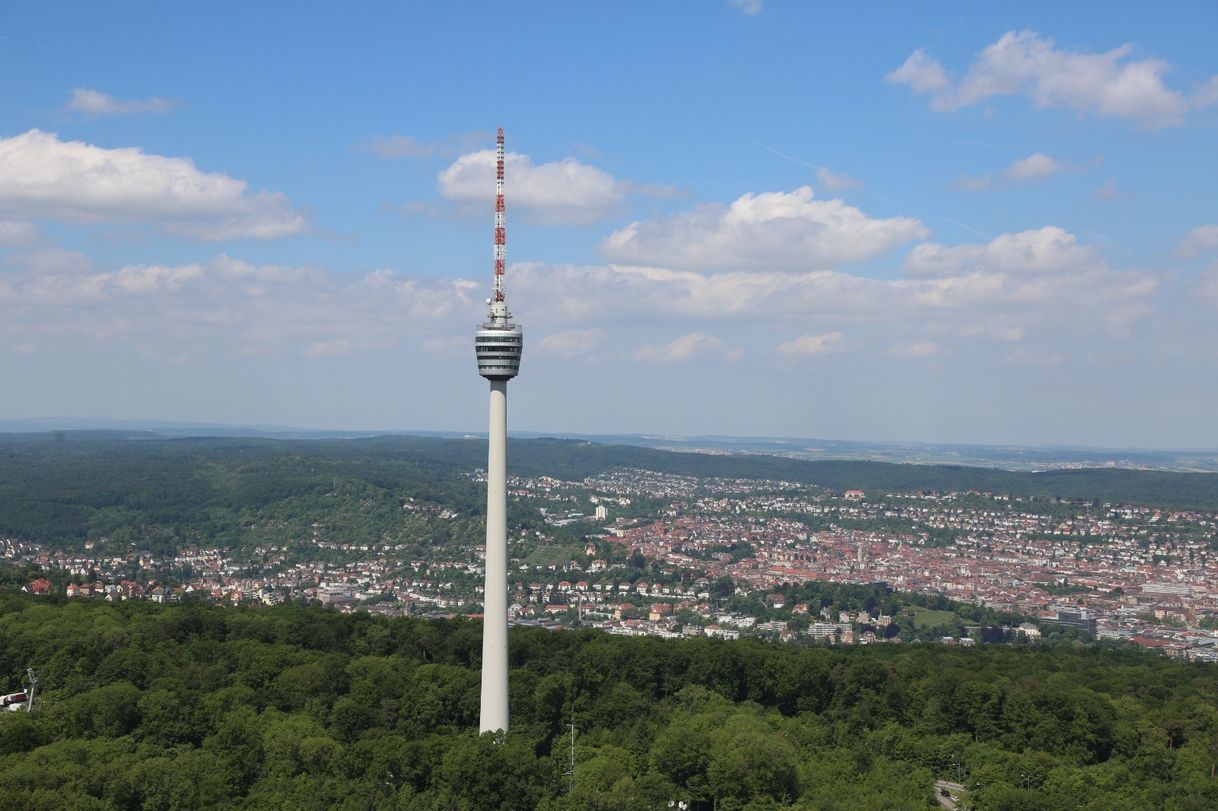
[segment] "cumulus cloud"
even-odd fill
[[[997,180],[1015,183],[1043,180],[1061,173],[1079,169],[1074,164],[1053,158],[1043,153],[1035,153],[1017,160],[1000,173]],[[962,174],[953,184],[953,188],[962,191],[985,191],[996,187],[995,178],[991,173],[975,177]]]
[[[1218,225],[1212,224],[1206,224],[1195,227],[1180,244],[1173,253],[1177,258],[1188,259],[1212,250],[1218,250]]]
[[[338,357],[349,355],[358,352],[386,349],[393,345],[393,341],[389,339],[373,340],[354,340],[347,337],[327,340],[317,341],[307,346],[302,353],[305,357],[315,358]]]
[[[1076,236],[1055,225],[1037,229],[1000,235],[986,245],[968,244],[950,247],[932,243],[923,243],[912,249],[907,256],[904,265],[905,272],[912,276],[941,276],[980,271],[1020,274],[1047,274],[1085,271],[1103,267],[1102,256],[1094,246],[1079,243]]]
[[[814,200],[812,188],[805,186],[790,192],[746,193],[728,206],[708,205],[670,217],[634,222],[608,236],[599,247],[612,260],[629,263],[704,270],[764,270],[805,271],[875,258],[904,243],[927,236],[929,232],[917,219],[900,217],[876,219],[839,200]]]
[[[1073,164],[1055,159],[1043,153],[1035,153],[1016,161],[1003,172],[1004,178],[1014,181],[1024,181],[1044,179],[1074,169]]]
[[[306,229],[306,220],[280,192],[251,192],[246,182],[217,173],[203,173],[188,159],[148,154],[137,148],[105,148],[78,141],[61,141],[57,135],[35,129],[17,136],[0,139],[0,215],[28,219],[48,218],[71,223],[152,223],[164,232],[205,240],[243,238],[276,238],[298,233]]]
[[[701,357],[724,350],[724,343],[717,336],[702,332],[695,332],[681,336],[666,344],[644,346],[635,351],[632,356],[636,360],[655,363],[676,363]]]
[[[1000,235],[984,243],[952,245],[924,243],[909,251],[902,278],[876,278],[835,270],[798,272],[766,270],[698,271],[643,265],[551,265],[518,262],[508,270],[521,319],[560,330],[610,329],[621,323],[684,324],[688,334],[681,342],[644,348],[637,359],[657,361],[707,346],[705,324],[716,323],[716,340],[742,341],[729,331],[755,336],[760,326],[805,327],[811,321],[821,327],[818,331],[795,331],[776,356],[793,357],[831,350],[865,352],[880,349],[898,357],[925,357],[950,351],[953,342],[992,344],[1009,348],[1031,335],[1125,335],[1152,314],[1159,281],[1150,273],[1112,270],[1099,249],[1057,226]],[[839,335],[859,336],[846,347]]]
[[[833,172],[826,167],[822,166],[817,169],[817,177],[821,185],[832,191],[843,191],[862,187],[863,182],[845,173],[837,173]]]
[[[956,283],[932,289],[923,295],[943,296],[945,302],[959,299],[964,290],[973,292],[978,314],[986,313],[989,322],[981,332],[999,340],[1020,340],[1035,329],[1045,330],[1054,321],[1065,327],[1078,326],[1070,322],[1085,306],[1089,322],[1103,325],[1110,334],[1130,335],[1134,325],[1152,314],[1151,298],[1158,289],[1158,280],[1149,273],[1112,270],[1096,247],[1079,243],[1074,235],[1054,226],[1002,235],[985,244],[967,244],[948,247],[927,243],[910,250],[903,268],[908,276]]]
[[[31,244],[37,241],[39,237],[39,230],[34,224],[22,221],[0,220],[0,247],[17,247]]]
[[[900,67],[885,76],[889,83],[909,85],[916,93],[938,93],[947,89],[950,83],[947,72],[939,62],[925,53],[923,49],[918,49],[912,53]]]
[[[808,357],[826,354],[837,349],[841,341],[842,336],[841,332],[831,332],[820,334],[807,334],[779,344],[776,350],[779,355],[790,357]]]
[[[1195,107],[1200,108],[1204,108],[1212,105],[1218,103],[1218,75],[1215,75],[1202,85],[1196,89],[1192,95],[1192,102]]]
[[[1121,193],[1117,187],[1117,183],[1115,179],[1110,178],[1100,187],[1093,193],[1095,199],[1106,202],[1112,201],[1121,197]]]
[[[510,181],[509,207],[536,221],[554,224],[584,225],[598,221],[617,210],[634,187],[602,170],[573,158],[535,165],[528,155],[510,152],[505,155],[505,171]],[[496,157],[494,150],[481,150],[460,156],[438,175],[438,189],[444,197],[460,205],[474,207],[481,212],[493,199]]]
[[[1096,249],[1058,227],[1002,235],[986,243],[957,245],[922,244],[909,252],[904,277],[878,278],[829,269],[800,272],[767,270],[699,271],[639,265],[551,265],[519,262],[508,268],[513,309],[535,336],[538,357],[573,357],[606,351],[609,335],[636,334],[639,327],[663,325],[678,337],[623,352],[615,339],[616,356],[656,364],[695,360],[730,361],[747,349],[786,360],[835,352],[877,352],[914,359],[951,350],[953,340],[1001,346],[1000,359],[1028,335],[1124,334],[1152,312],[1157,281],[1149,274],[1113,271]],[[427,352],[460,355],[468,350],[468,324],[482,312],[483,283],[460,279],[412,278],[387,269],[351,275],[318,268],[252,264],[221,255],[207,262],[99,267],[84,257],[40,241],[0,255],[0,343],[126,345],[174,358],[206,344],[211,352],[287,353],[315,359],[382,350],[410,341]],[[786,334],[772,343],[762,335],[773,327]]]
[[[1025,347],[1017,347],[1008,353],[1004,358],[1004,364],[1020,366],[1054,366],[1065,362],[1065,355],[1041,350],[1030,349]]]
[[[587,354],[600,345],[606,337],[606,332],[601,329],[577,329],[553,333],[544,336],[538,345],[542,352],[567,357],[574,357]]]
[[[1198,292],[1216,306],[1218,306],[1218,265],[1215,265],[1202,274],[1201,280],[1198,288]]]
[[[1209,98],[1204,87],[1193,103],[1182,93],[1167,86],[1162,79],[1170,69],[1169,63],[1153,57],[1135,58],[1133,46],[1128,43],[1100,54],[1057,47],[1053,39],[1027,30],[1008,32],[981,51],[960,81],[953,82],[943,65],[920,49],[914,52],[903,65],[886,76],[888,82],[909,85],[915,92],[930,94],[933,109],[949,111],[971,106],[996,96],[1023,94],[1039,107],[1062,107],[1109,116],[1131,119],[1148,128],[1180,124],[1189,108]]]
[[[386,159],[413,158],[426,158],[456,155],[476,148],[495,136],[488,132],[473,131],[465,133],[457,133],[430,140],[421,139],[408,135],[371,136],[357,143],[356,148]]]
[[[964,191],[985,191],[990,189],[993,184],[993,179],[990,174],[974,177],[962,174],[953,182],[952,187],[957,190]]]
[[[1056,226],[1000,235],[988,243],[948,246],[925,242],[908,252],[902,279],[880,279],[833,270],[805,271],[694,271],[643,265],[548,265],[528,263],[514,264],[509,272],[523,317],[575,324],[598,319],[680,319],[696,325],[714,319],[735,325],[847,318],[854,322],[922,322],[928,318],[947,319],[958,334],[989,335],[989,325],[1000,325],[1004,340],[1021,337],[1031,318],[1068,316],[1078,321],[1077,305],[1082,300],[1095,307],[1087,317],[1098,321],[1118,306],[1147,299],[1158,287],[1153,275],[1111,270],[1096,246],[1080,243],[1074,235]]]
[[[413,336],[421,341],[452,333],[454,323],[464,323],[477,308],[479,284],[461,279],[414,279],[386,269],[350,276],[315,268],[252,264],[221,254],[210,261],[175,265],[140,264],[102,270],[69,263],[60,270],[46,260],[30,268],[10,259],[5,262],[7,272],[0,276],[0,311],[6,314],[1,328],[44,343],[52,340],[126,341],[153,352],[201,345],[243,352],[278,352],[313,357],[327,357],[384,348]]]
[[[81,113],[92,116],[107,116],[137,113],[165,113],[173,109],[178,104],[171,100],[154,96],[140,100],[122,100],[90,88],[77,87],[72,90],[64,109],[69,112]]]
[[[903,342],[893,345],[888,352],[894,356],[913,359],[930,357],[939,353],[940,349],[939,345],[931,341],[914,341],[912,342]]]
[[[763,5],[762,0],[728,0],[728,4],[742,13],[747,16],[755,16],[761,13],[763,9]]]
[[[470,339],[468,335],[453,335],[447,336],[429,338],[423,342],[423,348],[429,351],[441,353],[450,353],[456,351],[464,352],[470,348]]]

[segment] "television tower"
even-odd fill
[[[508,730],[507,600],[506,456],[507,382],[518,374],[524,340],[521,328],[512,322],[503,287],[505,265],[504,184],[504,133],[501,127],[497,134],[496,159],[496,194],[494,228],[494,292],[489,304],[488,320],[476,326],[475,349],[479,372],[490,384],[488,450],[484,606],[480,732]]]

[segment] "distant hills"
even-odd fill
[[[522,438],[554,438],[580,440],[605,445],[630,445],[666,450],[727,455],[772,455],[804,460],[871,461],[911,464],[938,464],[996,468],[1017,471],[1092,468],[1138,469],[1183,472],[1218,472],[1218,449],[1204,450],[1164,449],[1121,449],[1063,446],[1034,446],[832,440],[815,438],[657,435],[653,434],[596,434],[515,432],[511,435]],[[273,425],[235,425],[219,423],[178,421],[135,421],[39,418],[35,419],[0,419],[0,433],[43,433],[57,431],[105,431],[117,438],[253,437],[287,439],[371,438],[377,436],[410,436],[461,438],[471,435],[463,432],[412,430],[355,431],[325,430]]]
[[[457,511],[462,520],[442,523],[444,533],[472,542],[484,499],[480,488],[459,474],[485,466],[486,440],[415,436],[388,436],[348,439],[272,439],[257,437],[165,438],[150,432],[93,430],[0,435],[0,535],[68,544],[102,536],[129,541],[143,548],[166,550],[185,542],[233,545],[307,537],[314,522],[323,521],[345,541],[367,543],[402,531],[401,500],[404,496]],[[835,490],[860,489],[873,493],[972,490],[1021,497],[1064,498],[1176,508],[1218,509],[1218,474],[1092,468],[1028,472],[950,465],[920,465],[870,461],[807,460],[764,454],[706,454],[555,438],[517,439],[509,441],[509,467],[516,475],[546,475],[576,481],[616,468],[640,468],[678,475],[784,480]],[[425,537],[442,529],[430,525],[410,534]]]

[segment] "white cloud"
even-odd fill
[[[863,187],[863,182],[845,173],[837,173],[833,172],[826,167],[822,166],[817,169],[817,177],[820,183],[826,188],[832,191],[841,191]]]
[[[1010,342],[1018,342],[1024,339],[1027,330],[1021,326],[1010,316],[997,316],[961,330],[960,335],[967,337],[982,337],[997,341]]]
[[[1041,350],[1030,349],[1025,347],[1016,347],[1003,358],[1005,364],[1020,366],[1054,366],[1065,362],[1065,355]]]
[[[1180,124],[1191,103],[1183,94],[1166,86],[1162,80],[1171,65],[1158,58],[1133,58],[1133,45],[1126,44],[1100,54],[1055,47],[1054,40],[1032,31],[1010,31],[981,51],[962,79],[953,86],[943,65],[920,50],[914,52],[904,64],[886,77],[891,82],[909,85],[915,92],[932,94],[932,108],[947,111],[970,106],[999,95],[1025,94],[1037,107],[1065,107],[1106,116],[1132,119],[1149,128]],[[1209,97],[1202,90],[1198,102]]]
[[[1110,178],[1099,188],[1094,192],[1093,196],[1098,200],[1108,202],[1119,198],[1122,196],[1119,190],[1115,179]]]
[[[386,349],[393,345],[391,340],[372,341],[361,341],[343,338],[315,342],[304,350],[303,355],[312,358],[338,357],[350,355],[354,353]]]
[[[478,311],[479,285],[461,279],[413,279],[385,269],[354,276],[314,268],[256,265],[221,255],[207,262],[176,265],[132,265],[101,271],[69,262],[60,271],[45,259],[29,270],[9,259],[0,280],[0,340],[6,329],[43,345],[62,338],[74,346],[83,341],[126,341],[147,352],[176,352],[206,344],[220,351],[299,354],[308,357],[327,357],[386,348],[405,339],[423,341],[451,335]]]
[[[1218,307],[1218,263],[1203,273],[1201,279],[1198,289],[1199,293],[1213,304]]]
[[[1065,229],[1051,227],[1001,235],[988,243],[950,246],[927,243],[910,250],[905,262],[905,278],[881,279],[830,270],[804,272],[772,271],[701,272],[642,265],[573,266],[520,263],[509,268],[510,290],[522,319],[584,327],[624,320],[684,321],[692,326],[714,322],[734,325],[803,322],[813,317],[828,326],[865,322],[915,325],[937,318],[958,334],[979,335],[996,340],[1014,340],[1047,322],[1107,324],[1105,317],[1119,307],[1147,300],[1158,287],[1151,274],[1111,271],[1097,247],[1081,243]]]
[[[763,9],[763,5],[762,0],[728,0],[728,4],[742,13],[747,16],[755,16],[761,13]]]
[[[842,335],[839,331],[820,334],[807,334],[779,344],[776,350],[779,355],[790,357],[808,357],[822,355],[836,350],[840,346]]]
[[[148,154],[137,148],[109,149],[77,141],[62,141],[54,134],[34,129],[21,135],[0,139],[0,215],[29,219],[49,218],[71,223],[152,223],[165,232],[206,240],[282,237],[304,231],[307,222],[282,193],[249,191],[247,183],[221,174],[200,172],[191,160]]]
[[[993,177],[988,174],[976,177],[973,177],[961,174],[951,186],[955,189],[963,191],[985,191],[991,188],[993,183]]]
[[[1192,95],[1192,102],[1195,107],[1200,108],[1204,108],[1212,105],[1218,103],[1218,75],[1215,75],[1202,85],[1196,89]]]
[[[574,357],[587,354],[601,344],[607,335],[603,329],[575,329],[548,334],[539,342],[539,347],[542,352],[567,357]]]
[[[715,353],[723,349],[723,341],[713,335],[702,332],[696,332],[681,336],[666,344],[645,346],[635,351],[632,356],[636,360],[657,363],[676,363]]]
[[[599,247],[607,257],[622,262],[704,270],[764,270],[805,271],[875,258],[913,239],[924,238],[929,232],[918,220],[900,217],[876,220],[839,200],[814,200],[812,188],[805,186],[790,192],[744,194],[729,206],[707,205],[670,217],[632,223],[608,236]]]
[[[949,352],[960,342],[1003,344],[1003,354],[1027,336],[1125,335],[1153,313],[1156,279],[1148,274],[1114,272],[1096,249],[1058,227],[998,236],[986,244],[921,245],[908,253],[906,277],[876,278],[834,270],[701,272],[635,265],[551,265],[516,263],[508,268],[510,304],[534,337],[537,358],[596,355],[663,364],[691,360],[730,361],[747,351],[777,359],[840,352],[879,352],[914,358]],[[100,268],[85,257],[40,243],[0,254],[0,345],[25,342],[46,350],[58,345],[129,346],[170,357],[207,351],[291,354],[314,358],[378,351],[409,342],[432,354],[460,356],[468,351],[468,326],[482,311],[485,284],[463,279],[411,278],[387,269],[351,275],[318,268],[256,265],[221,255],[207,262]],[[623,353],[619,338],[662,326],[679,336]],[[767,338],[778,328],[791,340]]]
[[[0,247],[17,247],[31,244],[37,241],[39,237],[39,229],[30,222],[6,220],[0,220]]]
[[[466,133],[458,133],[431,140],[419,139],[413,136],[396,134],[388,136],[372,136],[357,143],[355,147],[386,159],[409,158],[426,158],[459,154],[473,149],[494,137],[492,133],[475,131]]]
[[[929,341],[916,341],[914,342],[904,342],[893,345],[890,349],[890,353],[898,357],[907,358],[923,358],[932,356],[938,354],[940,350],[939,344]]]
[[[822,327],[809,337],[798,332],[778,356],[845,347],[822,338],[833,333],[850,334],[849,350],[856,353],[887,345],[889,352],[912,358],[929,351],[929,339],[907,337],[932,328],[937,353],[949,352],[959,342],[1021,343],[1029,335],[1128,335],[1132,327],[1153,315],[1158,282],[1153,274],[1111,270],[1100,251],[1057,226],[1001,235],[985,243],[952,245],[921,244],[907,254],[904,278],[874,278],[835,270],[702,272],[641,265],[550,265],[519,263],[509,268],[510,292],[521,320],[559,330],[618,329],[621,324],[678,324],[695,336],[713,322],[717,339],[754,349],[761,325],[805,326],[811,321]],[[645,348],[639,358],[657,360],[702,344],[690,337],[683,343]]]
[[[95,116],[105,116],[138,113],[166,113],[178,105],[172,100],[157,97],[152,97],[141,100],[122,100],[90,88],[77,87],[73,89],[64,109],[70,112],[77,112]]]
[[[522,212],[528,217],[544,223],[581,225],[595,222],[617,210],[633,187],[602,170],[572,158],[535,165],[527,155],[509,152],[505,157],[508,210]],[[494,150],[482,150],[462,155],[438,175],[438,189],[444,197],[461,205],[480,210],[491,210],[494,198],[496,157]]]
[[[912,53],[902,65],[885,77],[888,82],[894,84],[906,84],[919,93],[944,91],[950,84],[947,73],[941,64],[932,57],[927,56],[922,48]]]
[[[1174,251],[1174,255],[1178,258],[1187,259],[1208,251],[1218,249],[1218,225],[1212,224],[1207,224],[1194,227],[1187,236]]]
[[[986,191],[1000,185],[1003,180],[1013,183],[1042,180],[1067,171],[1074,171],[1080,168],[1073,164],[1053,158],[1043,153],[1035,153],[1015,161],[998,175],[999,184],[995,182],[995,176],[989,173],[974,177],[962,173],[952,184],[952,188],[962,191]]]
[[[1000,235],[986,245],[968,244],[950,247],[932,243],[923,243],[913,248],[906,257],[903,270],[909,275],[919,277],[954,275],[979,271],[1018,274],[1047,274],[1084,271],[1103,267],[1102,257],[1094,246],[1079,244],[1076,236],[1055,225],[1038,229]]]
[[[453,335],[429,338],[423,341],[422,346],[426,351],[440,355],[452,357],[457,356],[467,356],[471,346],[471,339],[465,335]]]
[[[1035,153],[1016,161],[1003,172],[1004,177],[1013,181],[1025,181],[1043,179],[1074,169],[1072,164],[1052,158],[1044,153]]]

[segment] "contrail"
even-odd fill
[[[940,215],[930,215],[938,219],[942,220],[978,235],[989,241],[992,237],[988,234],[970,226]]]
[[[799,159],[781,152],[767,145],[759,143],[755,143],[756,146],[770,152],[779,157],[794,163],[802,165],[815,171],[819,171],[822,167],[818,165]]]

